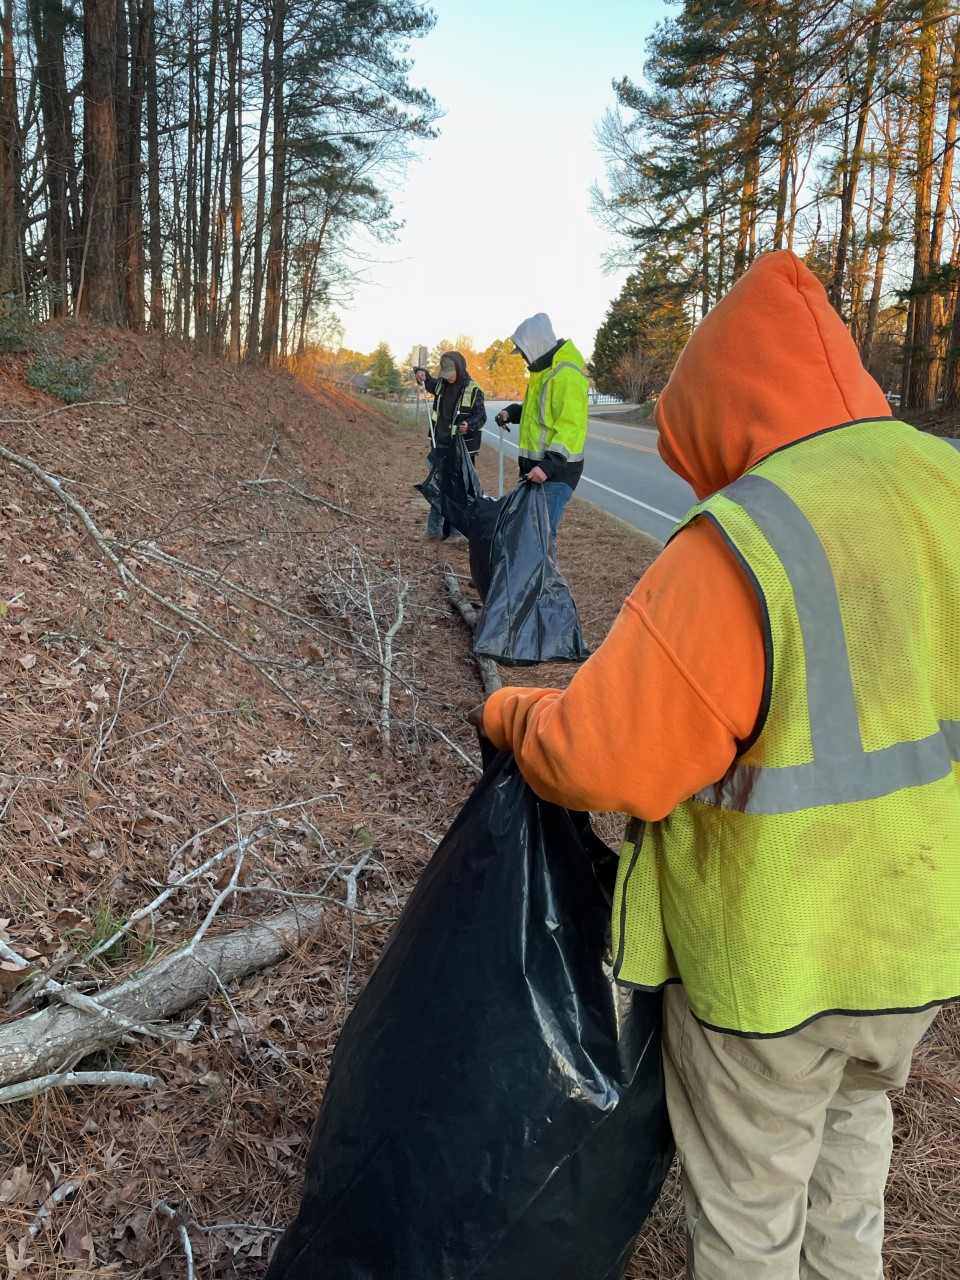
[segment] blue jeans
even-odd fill
[[[558,526],[563,512],[568,502],[573,495],[573,489],[563,481],[547,482],[542,485],[546,502],[552,539],[556,538]]]

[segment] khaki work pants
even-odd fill
[[[695,1280],[882,1280],[883,1198],[892,1150],[892,1113],[886,1091],[906,1083],[914,1047],[938,1011],[858,1017],[826,1015],[797,1032],[773,1039],[755,1040],[709,1031],[693,1017],[682,985],[670,985],[664,992],[664,1059],[668,1108],[681,1164],[687,1226],[687,1276]]]

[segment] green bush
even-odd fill
[[[32,316],[22,305],[15,305],[8,311],[0,314],[0,355],[10,355],[35,351],[37,343],[37,328]]]
[[[72,404],[90,398],[93,382],[93,377],[98,362],[82,361],[67,357],[44,355],[35,360],[26,374],[26,380],[29,385],[65,403]]]

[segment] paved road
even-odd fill
[[[599,413],[590,416],[584,473],[576,492],[578,497],[584,498],[663,542],[676,523],[695,502],[693,490],[667,468],[656,450],[656,430],[615,424]],[[505,489],[513,488],[516,476],[517,428],[513,427],[510,433],[504,435],[504,463]],[[487,401],[488,425],[484,434],[484,446],[497,449],[500,433],[491,419],[507,402]]]
[[[656,430],[617,424],[608,420],[599,412],[590,414],[584,473],[576,492],[578,496],[592,502],[661,541],[665,541],[674,526],[696,500],[692,489],[665,466],[656,450]],[[513,427],[510,434],[504,434],[504,472],[506,489],[514,487],[516,474],[517,428]],[[497,449],[500,434],[496,426],[488,425],[484,434],[484,446]],[[487,401],[489,423],[506,402]],[[960,440],[948,438],[950,444],[960,449]]]

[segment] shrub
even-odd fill
[[[29,385],[65,403],[72,404],[89,398],[92,388],[92,379],[98,363],[93,361],[82,361],[67,357],[51,355],[43,355],[34,361],[26,375],[26,380]]]
[[[29,312],[21,305],[14,305],[10,310],[0,314],[0,355],[10,355],[35,351],[37,343],[37,331],[35,322]]]

